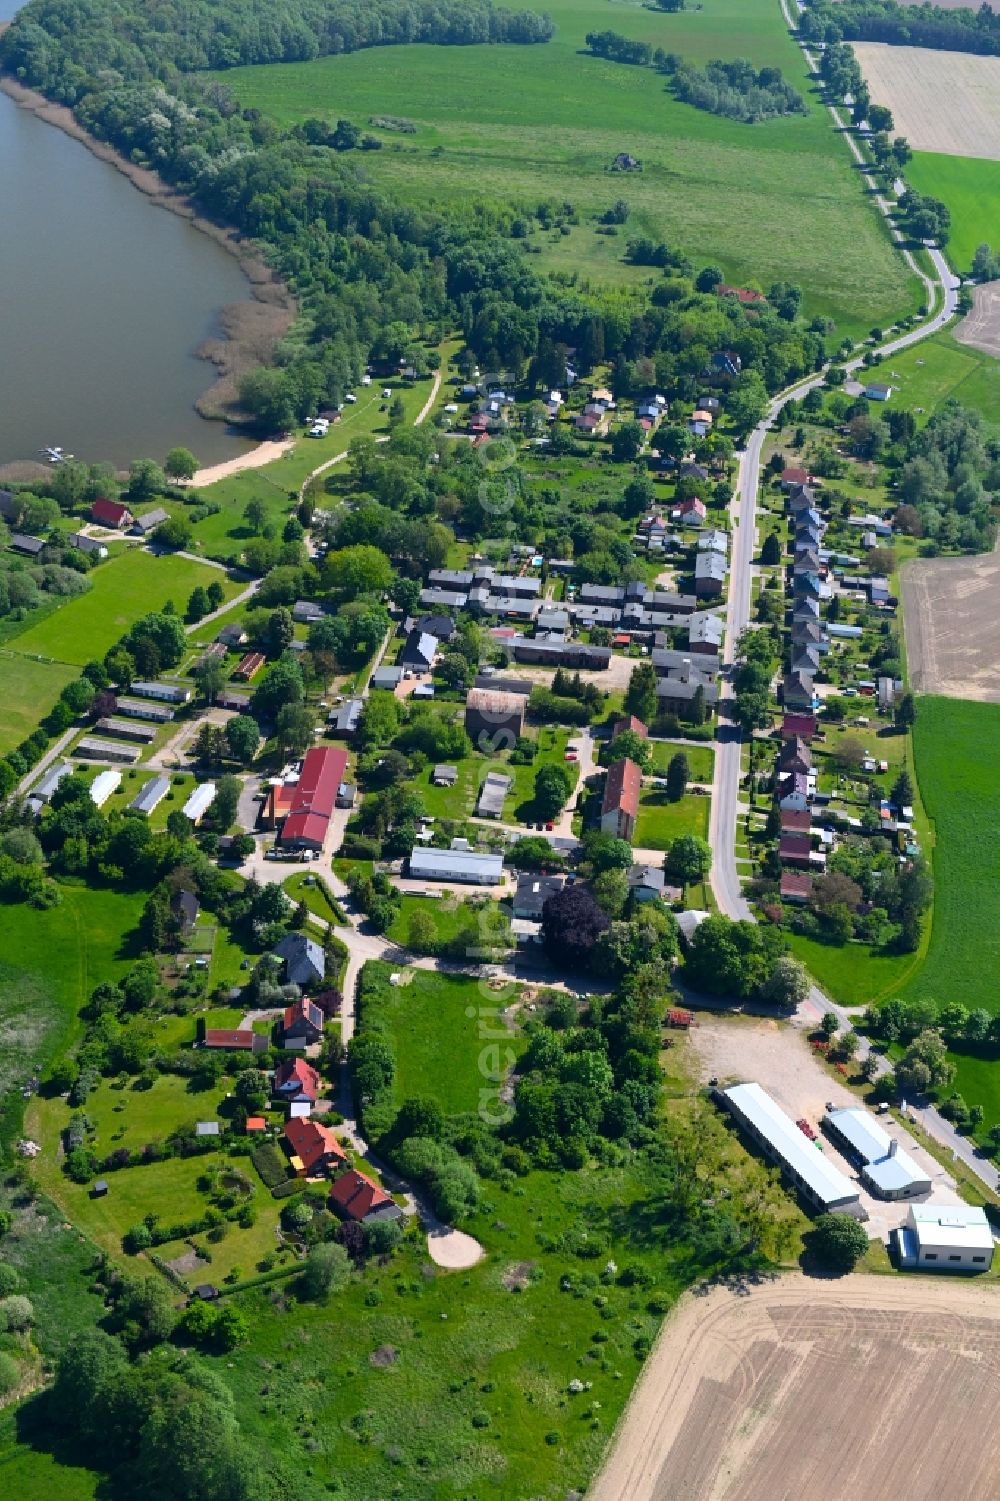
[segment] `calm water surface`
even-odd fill
[[[123,176],[75,141],[0,95],[0,462],[35,457],[39,447],[58,445],[82,458],[125,463],[138,455],[161,459],[172,445],[185,444],[205,463],[233,456],[249,445],[222,425],[202,420],[193,409],[193,401],[212,382],[213,368],[193,356],[200,342],[217,331],[216,310],[246,297],[248,286],[234,258],[182,219],[149,203]],[[14,11],[9,0],[0,0],[0,20]]]

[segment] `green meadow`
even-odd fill
[[[987,426],[1000,436],[1000,362],[986,353],[960,343],[946,331],[890,357],[881,367],[881,372],[893,388],[888,404],[892,408],[914,410],[918,423],[924,421],[947,400],[955,400],[964,406],[978,411]]]
[[[60,905],[43,911],[25,905],[0,907],[0,1096],[67,1048],[78,1034],[78,1010],[97,983],[118,978],[130,957],[129,935],[140,919],[142,895],[124,895],[109,889],[59,883]],[[11,1106],[0,1120],[0,1138],[20,1119],[20,1096],[10,1093]]]
[[[936,832],[933,854],[935,896],[931,936],[926,961],[906,987],[904,994],[932,997],[942,1002],[956,1001],[970,1007],[1000,1012],[1000,999],[995,982],[1000,957],[1000,706],[930,696],[919,698],[914,737],[915,764],[924,805]]]
[[[916,152],[906,171],[906,177],[910,186],[920,193],[938,198],[950,208],[952,224],[946,253],[957,273],[968,274],[977,245],[986,242],[996,249],[1000,244],[1000,162],[990,160],[932,153]]]
[[[714,0],[672,16],[632,3],[555,0],[546,6],[559,27],[552,43],[533,47],[386,47],[304,63],[232,69],[219,76],[245,107],[256,107],[285,127],[311,116],[367,123],[372,115],[403,117],[417,126],[415,135],[376,130],[384,149],[358,157],[359,168],[412,203],[441,205],[463,214],[500,200],[532,210],[541,201],[572,202],[581,222],[569,231],[535,229],[526,242],[543,267],[576,280],[600,283],[645,280],[649,274],[622,261],[626,236],[643,232],[663,238],[699,263],[720,262],[731,281],[790,279],[805,287],[807,312],[830,315],[842,330],[857,334],[916,307],[920,290],[890,246],[887,230],[865,198],[850,161],[806,75],[804,64],[773,0]],[[657,72],[596,59],[584,50],[584,37],[591,29],[612,29],[697,60],[745,55],[759,64],[778,65],[808,98],[808,114],[748,126],[676,102]],[[623,196],[632,208],[627,227],[614,237],[597,234],[594,219]],[[609,173],[612,158],[625,150],[643,161],[641,173]]]
[[[16,639],[16,651],[26,656],[46,656],[78,667],[107,651],[142,614],[161,609],[171,599],[181,616],[192,589],[219,579],[226,589],[227,598],[238,592],[238,586],[229,582],[220,571],[180,555],[157,556],[136,547],[93,571],[90,576],[93,587],[87,594],[74,598]]]

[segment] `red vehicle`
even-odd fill
[[[578,762],[578,753],[574,751],[566,751],[564,755],[564,760],[568,762]]]
[[[815,1130],[805,1118],[799,1118],[796,1123],[798,1127],[807,1137],[810,1141],[815,1141],[817,1134]]]
[[[554,823],[550,820],[545,824],[546,831],[552,831],[554,827]]]

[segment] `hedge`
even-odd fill
[[[300,1178],[291,1178],[273,1187],[271,1191],[273,1199],[282,1199],[304,1190],[307,1186],[306,1181]]]
[[[276,1145],[270,1142],[264,1142],[257,1145],[250,1154],[254,1166],[265,1185],[272,1190],[285,1181],[288,1173],[288,1162]]]

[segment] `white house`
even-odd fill
[[[912,1204],[906,1221],[897,1233],[900,1268],[911,1269],[984,1272],[991,1268],[995,1241],[983,1208],[968,1205]]]
[[[499,885],[503,877],[503,860],[500,854],[477,854],[469,851],[414,847],[409,858],[409,873],[411,877],[442,882],[481,885]]]

